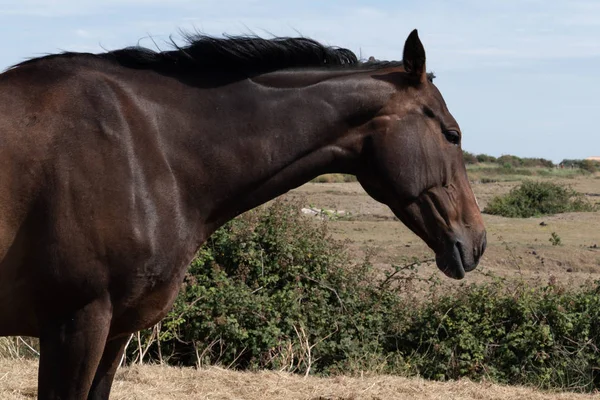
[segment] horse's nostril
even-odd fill
[[[485,252],[487,244],[487,236],[486,232],[484,232],[481,245],[481,250],[480,257]]]

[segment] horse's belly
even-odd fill
[[[6,258],[0,262],[0,336],[18,335],[31,336],[37,336],[37,324],[32,299],[35,291],[30,280],[26,275],[22,274],[23,266],[19,263]]]
[[[17,335],[35,336],[37,332],[37,323],[34,312],[33,299],[35,293],[34,270],[25,266],[25,251],[24,232],[15,233],[6,229],[0,232],[0,336]]]
[[[24,295],[28,290],[26,283],[14,282],[10,286],[0,284],[0,336],[12,336],[16,335],[31,336],[37,336],[38,332],[37,323],[33,306],[30,301],[29,296]]]

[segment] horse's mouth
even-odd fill
[[[438,267],[444,274],[453,279],[460,280],[464,278],[466,273],[475,269],[478,263],[476,262],[469,264],[465,262],[464,250],[461,242],[457,241],[447,250],[437,255],[436,256],[436,263]]]

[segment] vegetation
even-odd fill
[[[563,167],[570,168],[575,168],[580,169],[587,172],[592,173],[600,171],[600,162],[595,161],[591,160],[575,160],[565,159],[560,163]]]
[[[597,208],[588,202],[583,194],[577,192],[566,186],[550,182],[523,181],[521,185],[514,188],[506,195],[494,197],[485,208],[483,212],[490,214],[516,218],[524,218],[568,212],[593,211]]]
[[[349,174],[339,174],[329,174],[321,175],[316,178],[312,180],[312,182],[319,183],[337,183],[352,182],[356,182],[357,178],[353,175]]]
[[[479,154],[477,155],[464,151],[463,156],[465,164],[469,165],[482,163],[491,164],[495,164],[509,168],[511,167],[516,168],[520,167],[525,168],[537,167],[544,168],[554,168],[555,164],[550,160],[539,158],[523,158],[512,155],[503,155],[497,158],[486,154]]]
[[[477,162],[482,163],[495,163],[497,162],[497,158],[486,154],[480,154],[476,156]]]
[[[463,151],[463,159],[465,164],[467,165],[476,164],[479,162],[477,156],[474,154],[467,151]]]
[[[351,265],[340,244],[329,238],[325,223],[316,227],[299,213],[297,205],[279,201],[267,207],[247,213],[216,232],[194,261],[175,306],[160,328],[144,333],[128,354],[130,362],[138,359],[143,348],[147,358],[179,365],[203,365],[214,364],[237,369],[272,369],[308,374],[357,374],[365,372],[420,376],[431,379],[444,380],[466,377],[476,380],[489,379],[497,382],[586,391],[600,388],[600,375],[596,367],[600,362],[600,284],[588,285],[578,290],[567,291],[553,283],[534,289],[497,280],[487,284],[465,286],[452,293],[432,291],[427,298],[416,301],[405,289],[418,262],[382,275],[374,272],[368,261]]]
[[[483,182],[512,181],[520,180],[525,176],[552,176],[573,178],[582,174],[588,174],[600,171],[600,163],[589,160],[563,160],[558,166],[550,160],[542,158],[524,158],[512,155],[504,155],[496,157],[485,154],[474,154],[463,150],[463,158],[470,176],[474,180]],[[339,183],[356,181],[356,177],[348,174],[324,174],[312,180],[316,183]]]
[[[562,241],[560,237],[556,232],[552,232],[550,237],[549,240],[553,247],[554,246],[558,246],[562,244]]]
[[[195,258],[171,313],[155,328],[134,335],[127,348],[127,363],[161,362],[166,364],[196,366],[216,365],[243,370],[272,369],[311,375],[352,375],[387,374],[445,380],[465,377],[512,384],[524,384],[542,388],[592,392],[600,388],[600,376],[597,367],[600,361],[600,282],[563,287],[555,280],[530,288],[513,273],[509,281],[486,275],[487,283],[447,289],[450,285],[439,286],[440,273],[428,281],[431,291],[414,297],[408,289],[425,276],[417,274],[418,259],[385,271],[371,267],[369,259],[353,262],[344,250],[349,247],[330,238],[326,224],[300,215],[301,204],[279,200],[241,216],[217,231]],[[564,225],[547,219],[548,229],[529,223],[539,231],[539,242],[531,242],[511,260],[523,266],[521,256],[543,262],[558,253],[567,253],[572,239]],[[24,338],[0,338],[0,354],[9,357],[39,357],[37,341]],[[586,242],[577,242],[578,249],[584,244],[591,257],[598,257],[593,235],[587,234]],[[582,268],[580,255],[555,271]],[[583,234],[580,219],[574,222],[578,234]],[[330,220],[329,224],[335,226],[340,221]],[[531,193],[546,191],[539,188]]]

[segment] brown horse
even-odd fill
[[[485,248],[485,228],[463,164],[460,129],[425,69],[425,52],[415,29],[406,40],[402,62],[360,62],[350,50],[327,47],[309,39],[240,37],[214,38],[204,36],[188,37],[187,46],[160,53],[136,47],[100,54],[61,53],[26,61],[0,75],[0,335],[23,335],[40,337],[39,399],[107,399],[118,362],[129,334],[157,323],[172,306],[188,265],[200,245],[224,222],[325,172],[354,173],[369,195],[386,205],[436,253],[438,267],[448,276],[459,279],[476,266]]]

